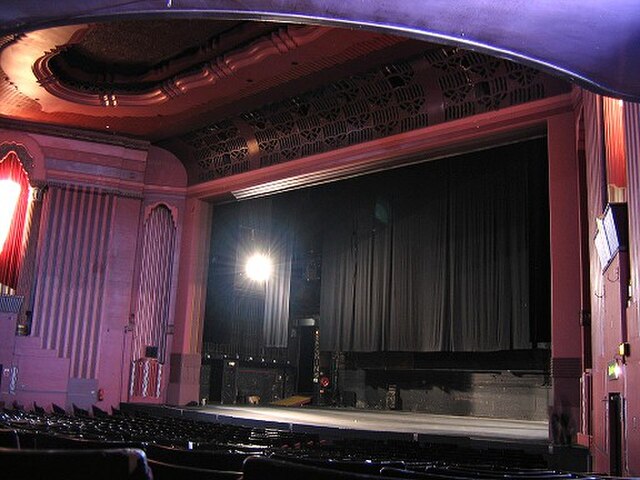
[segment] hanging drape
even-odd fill
[[[0,207],[0,283],[15,289],[17,285],[20,268],[24,254],[24,250],[26,243],[26,233],[28,229],[31,200],[29,180],[18,157],[15,152],[10,152],[0,160],[0,193],[2,200]]]
[[[274,202],[269,235],[270,254],[273,264],[272,276],[266,281],[265,292],[263,328],[263,341],[265,347],[274,347],[283,348],[287,346],[288,334],[292,263],[293,249],[293,237],[291,227],[292,220],[288,214],[287,205],[283,202]]]
[[[323,252],[320,316],[322,350],[365,351],[484,351],[527,348],[531,347],[529,310],[531,209],[540,207],[530,200],[530,170],[546,171],[545,141],[534,141],[467,155],[454,159],[429,163],[351,184],[347,193],[336,188],[332,201],[340,197],[342,208],[332,212],[326,225]]]
[[[587,216],[588,222],[590,274],[591,298],[591,309],[590,314],[594,325],[602,326],[606,324],[604,287],[605,283],[599,259],[593,238],[597,229],[596,220],[604,211],[607,201],[606,159],[604,153],[605,144],[602,105],[600,96],[589,92],[584,92],[584,110],[583,114],[585,133],[585,156],[587,191]],[[601,342],[593,342],[593,353],[594,357],[605,355],[605,345]],[[635,172],[631,171],[632,177]]]
[[[293,236],[291,228],[292,221],[286,204],[270,198],[264,198],[231,205],[219,206],[214,213],[212,240],[213,257],[211,261],[204,337],[209,342],[227,346],[229,352],[241,351],[257,353],[261,347],[286,348],[288,337],[290,291],[292,264]],[[268,255],[273,262],[273,273],[266,283],[258,283],[246,277],[244,270],[247,259],[256,252]]]
[[[393,226],[394,248],[391,256],[393,281],[391,287],[392,312],[389,343],[385,347],[391,350],[412,349],[418,351],[439,351],[449,349],[449,331],[447,327],[449,292],[447,281],[448,250],[447,245],[448,232],[447,183],[447,172],[442,163],[431,165],[430,175],[408,179],[406,195],[398,195],[395,202],[396,214]]]
[[[639,298],[640,294],[640,219],[638,216],[640,213],[640,104],[628,102],[624,104],[624,121],[626,140],[626,151],[628,182],[629,226],[629,238],[631,265],[631,285],[633,289],[632,298]]]

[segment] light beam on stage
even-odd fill
[[[258,282],[266,282],[271,276],[273,269],[273,262],[269,256],[259,253],[254,253],[247,261],[245,268],[245,273],[249,279]]]

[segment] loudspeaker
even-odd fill
[[[238,390],[238,360],[223,360],[222,377],[222,384],[220,400],[221,404],[234,404],[237,402]]]
[[[318,329],[316,325],[300,325],[296,327],[296,343],[295,347],[297,350],[295,363],[297,375],[296,388],[296,393],[303,395],[317,395],[320,368],[319,367],[319,344]]]
[[[207,381],[201,380],[201,387],[200,398],[208,398],[209,403],[233,404],[237,403],[238,391],[238,360],[217,359],[212,359],[206,366],[202,365],[201,376],[208,375]]]
[[[210,390],[211,368],[211,364],[202,364],[200,372],[200,392],[199,399],[206,399],[208,403],[210,400]]]

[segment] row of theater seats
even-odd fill
[[[163,480],[230,480],[234,479],[255,480],[277,479],[288,480],[356,480],[393,478],[460,480],[511,479],[525,480],[594,479],[598,477],[547,470],[539,456],[512,450],[476,450],[448,445],[421,445],[415,442],[347,440],[324,443],[313,435],[188,420],[180,418],[128,415],[116,410],[110,415],[98,409],[93,409],[93,415],[76,407],[71,415],[56,406],[50,415],[36,405],[33,412],[20,409],[3,410],[0,418],[0,477],[10,479],[56,479]]]

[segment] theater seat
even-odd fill
[[[204,450],[190,450],[150,444],[146,450],[148,457],[152,460],[169,464],[223,471],[241,471],[245,459],[251,454],[227,450],[206,451]]]
[[[67,413],[65,409],[61,407],[54,403],[52,403],[52,412],[57,415],[67,415]]]
[[[270,456],[270,458],[283,461],[313,466],[321,468],[326,468],[348,472],[372,475],[378,475],[382,468],[388,468],[405,469],[405,463],[401,461],[383,461],[361,460],[340,460],[325,458],[299,457],[294,454],[290,456],[275,454]]]
[[[242,472],[228,471],[224,471],[193,467],[189,466],[177,465],[151,460],[147,460],[152,471],[154,480],[237,480],[242,476]]]
[[[15,430],[11,429],[0,428],[0,447],[7,448],[19,448],[20,446],[19,438],[17,433]]]
[[[14,480],[152,480],[152,476],[143,451],[135,449],[97,450],[76,451],[72,450],[24,450],[0,448],[0,470],[2,478]]]
[[[262,457],[250,457],[245,460],[243,468],[243,480],[266,480],[271,479],[294,480],[379,480],[386,478],[378,475],[369,475],[324,468]]]
[[[437,473],[421,472],[417,472],[394,468],[386,467],[382,468],[380,473],[385,477],[416,480],[477,480],[473,474],[467,474],[459,476],[451,475],[442,475]],[[498,475],[494,478],[501,478],[503,477]]]

